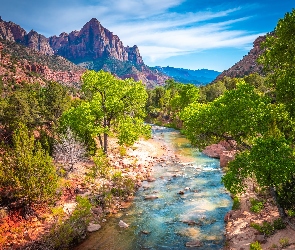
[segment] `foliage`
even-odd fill
[[[273,221],[273,223],[274,229],[278,230],[285,229],[286,227],[286,225],[281,218],[279,218]]]
[[[55,249],[68,249],[75,244],[76,244],[82,240],[86,233],[87,228],[91,214],[91,204],[88,199],[78,196],[76,197],[77,205],[74,211],[66,221],[60,219],[60,215],[63,217],[62,211],[58,210],[54,213],[58,216],[56,223],[51,230],[47,240],[49,245],[50,245]]]
[[[259,242],[257,241],[250,244],[250,250],[262,250],[262,248]]]
[[[93,161],[94,161],[95,165],[91,170],[89,174],[91,176],[94,178],[95,178],[99,175],[103,177],[107,177],[109,175],[111,167],[108,160],[106,156],[101,149],[100,151],[97,151],[96,155],[92,157]]]
[[[251,205],[250,210],[255,213],[260,213],[264,206],[264,205],[263,201],[260,201],[256,199],[251,198],[250,201]]]
[[[63,115],[63,124],[70,127],[76,132],[78,136],[86,140],[85,143],[93,142],[93,138],[98,137],[101,147],[105,153],[107,153],[108,143],[108,136],[114,133],[119,135],[119,143],[128,145],[133,144],[138,137],[142,132],[147,133],[148,127],[143,124],[144,108],[147,97],[147,93],[142,83],[136,82],[132,79],[121,80],[114,77],[108,72],[101,71],[97,72],[93,71],[87,71],[82,75],[83,82],[82,89],[87,99],[80,103],[77,107],[73,107]]]
[[[234,197],[233,201],[232,210],[238,210],[239,209],[241,204],[239,198],[238,197]]]
[[[269,222],[265,221],[260,225],[255,223],[251,223],[251,226],[257,230],[261,233],[263,233],[263,234],[268,236],[273,234],[275,229],[274,230],[274,226]]]
[[[217,143],[221,140],[226,139],[233,139],[242,145],[249,143],[249,140],[253,140],[259,134],[266,133],[268,129],[266,125],[270,118],[270,115],[265,112],[269,103],[269,99],[262,95],[242,80],[240,80],[236,89],[227,91],[221,96],[212,102],[207,104],[193,103],[191,104],[181,112],[181,118],[184,122],[185,133],[190,140],[199,147],[202,148],[209,144]]]
[[[159,124],[163,124],[167,126],[180,128],[181,122],[179,118],[179,114],[181,110],[182,110],[191,103],[198,101],[199,97],[199,88],[192,84],[184,84],[178,83],[171,79],[166,82],[165,87],[160,86],[148,91],[148,99],[147,103],[146,108],[148,115],[148,120],[155,123]]]
[[[295,61],[294,57],[295,41],[294,36],[295,38],[295,9],[293,9],[292,12],[285,14],[284,18],[279,20],[274,32],[268,35],[265,42],[262,45],[264,52],[259,59],[260,63],[264,65],[264,70],[270,74],[270,81],[271,85],[275,88],[276,100],[279,102],[284,103],[293,117],[295,114],[295,72],[294,65]]]
[[[4,153],[2,157],[2,161],[0,163],[0,188],[10,191],[10,197],[22,200],[26,205],[34,202],[45,202],[55,199],[58,180],[55,168],[51,158],[41,147],[40,143],[35,141],[34,136],[30,136],[27,128],[23,125],[19,125],[19,128],[14,132],[13,139],[13,148],[6,147],[1,149]]]
[[[287,238],[281,238],[279,241],[280,244],[283,248],[289,245],[289,239]]]

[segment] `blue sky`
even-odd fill
[[[150,66],[167,66],[192,69],[200,69],[204,68],[222,71],[229,68],[247,54],[252,47],[253,42],[257,37],[273,30],[279,19],[284,17],[285,12],[291,12],[295,5],[295,0],[234,0],[230,1],[216,0],[51,0],[47,1],[37,0],[0,0],[0,14],[5,21],[12,21],[18,24],[28,31],[32,29],[46,36],[58,35],[64,31],[69,33],[74,30],[79,30],[93,17],[98,19],[102,25],[120,37],[125,46],[137,45],[146,64]]]

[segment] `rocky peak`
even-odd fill
[[[253,47],[247,55],[246,55],[238,62],[233,66],[227,70],[223,71],[215,80],[215,81],[220,80],[225,76],[230,77],[235,77],[240,78],[250,74],[255,73],[262,74],[263,67],[257,63],[257,58],[261,55],[263,51],[260,46],[263,41],[265,41],[266,37],[267,36],[259,36],[253,43]]]
[[[26,35],[26,45],[30,48],[40,52],[47,55],[53,55],[54,53],[53,49],[50,46],[48,40],[45,36],[38,34],[36,31],[32,30]]]
[[[0,38],[6,40],[13,42],[24,43],[25,39],[26,31],[18,25],[12,22],[6,22],[1,19],[0,20]]]

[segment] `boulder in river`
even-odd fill
[[[148,195],[143,198],[146,200],[152,200],[160,198],[159,197],[155,195]]]
[[[118,225],[123,228],[127,228],[130,226],[128,224],[121,220],[120,220],[118,224]]]
[[[201,241],[195,240],[193,241],[191,241],[186,243],[186,247],[198,247],[202,246],[202,245]]]

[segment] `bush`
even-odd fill
[[[274,227],[271,223],[264,221],[262,225],[257,224],[255,223],[251,223],[251,226],[257,230],[261,233],[263,233],[263,234],[268,236],[274,233]]]
[[[232,210],[238,210],[239,209],[241,204],[239,198],[238,197],[234,197],[233,201]]]
[[[259,242],[257,241],[250,244],[250,250],[262,250],[262,248]]]
[[[264,206],[263,202],[256,199],[250,199],[251,206],[250,210],[253,212],[258,213],[262,210]]]
[[[58,179],[55,167],[53,164],[52,159],[42,148],[40,143],[35,141],[34,136],[30,136],[27,128],[23,125],[19,125],[19,127],[15,132],[13,136],[13,148],[1,148],[4,152],[0,166],[0,189],[9,190],[9,196],[13,199],[20,199],[25,204],[44,202],[50,201],[54,199],[56,195],[56,191],[58,184]]]
[[[274,229],[278,230],[287,228],[286,227],[286,225],[281,218],[279,218],[275,220],[274,221],[273,223]]]
[[[55,209],[57,210],[52,212],[58,217],[56,223],[53,227],[47,239],[48,244],[54,248],[52,249],[71,249],[70,247],[75,244],[80,242],[86,234],[87,227],[90,219],[91,213],[91,204],[87,198],[83,198],[77,195],[76,202],[77,200],[77,205],[75,209],[71,215],[70,218],[65,221],[62,220],[63,214],[59,209]]]

